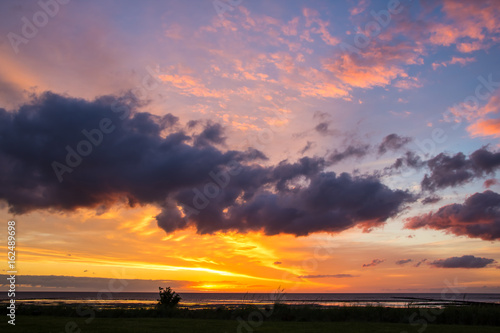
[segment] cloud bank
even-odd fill
[[[462,235],[474,238],[480,238],[486,240],[495,240],[500,239],[500,195],[492,191],[488,190],[482,193],[476,193],[467,198],[463,204],[452,204],[441,207],[437,212],[432,212],[418,216],[413,217],[406,219],[405,228],[409,229],[428,228],[438,230],[443,230],[456,235]]]
[[[0,191],[0,199],[6,202],[11,213],[21,214],[40,209],[56,211],[71,211],[81,207],[88,208],[107,207],[119,201],[134,205],[154,204],[163,210],[156,218],[160,227],[169,232],[194,226],[200,234],[231,230],[241,232],[259,230],[269,235],[287,233],[299,236],[317,232],[339,232],[356,226],[368,231],[400,213],[406,204],[416,200],[410,192],[390,189],[375,177],[325,171],[329,163],[322,158],[304,157],[295,162],[283,161],[273,166],[264,167],[256,163],[267,158],[259,151],[252,148],[246,151],[224,150],[225,140],[223,128],[219,124],[208,123],[202,124],[201,132],[191,133],[196,126],[182,126],[174,115],[159,116],[139,111],[141,106],[133,96],[104,96],[91,101],[63,96],[48,92],[41,95],[11,113],[0,108],[0,180],[3,185]]]

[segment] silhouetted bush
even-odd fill
[[[158,307],[161,308],[173,308],[177,307],[179,302],[181,301],[181,297],[169,287],[165,288],[159,287],[159,292],[160,298],[158,301]]]

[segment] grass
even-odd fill
[[[0,316],[4,318],[0,325],[0,332],[58,333],[113,332],[205,332],[231,333],[268,332],[372,332],[421,333],[500,332],[500,306],[449,306],[441,310],[434,308],[394,308],[377,306],[357,307],[333,307],[329,308],[310,306],[292,306],[277,302],[270,308],[263,308],[252,305],[198,309],[180,308],[143,308],[139,307],[121,308],[102,308],[85,305],[19,305],[16,311],[16,327],[7,324],[6,306],[0,306]]]
[[[380,333],[399,333],[403,332],[416,333],[423,326],[411,326],[410,324],[362,322],[295,322],[267,321],[256,327],[245,326],[236,320],[217,320],[173,318],[96,318],[89,322],[85,322],[86,318],[76,317],[36,316],[16,316],[16,327],[7,324],[5,317],[0,324],[0,332],[53,333],[66,333],[65,328],[67,324],[70,329],[66,332],[97,333],[137,333],[144,332],[151,333],[162,332],[177,333],[201,332],[208,333],[273,332],[285,332],[289,333],[302,332],[332,332],[355,333],[365,332]],[[437,325],[430,325],[422,332],[429,333],[463,333],[467,332],[488,333],[499,333],[499,327],[483,326]]]
[[[458,325],[465,325],[500,326],[500,306],[449,306],[441,310],[434,308],[394,308],[377,306],[357,307],[337,307],[325,308],[310,306],[293,306],[277,303],[266,310],[253,305],[230,307],[221,306],[216,308],[197,309],[181,308],[143,308],[139,307],[97,308],[87,305],[82,306],[72,305],[28,305],[20,304],[17,309],[16,314],[22,316],[40,316],[77,317],[82,316],[85,320],[91,317],[104,318],[167,318],[211,320],[236,320],[240,318],[244,320],[253,319],[256,315],[264,318],[266,322],[376,322],[410,324],[421,327],[423,321],[435,324]],[[0,304],[0,316],[5,318],[7,308]]]

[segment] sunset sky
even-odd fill
[[[182,1],[101,1],[0,1],[0,222],[0,249],[7,251],[7,221],[16,220],[19,291],[95,291],[106,287],[111,279],[124,279],[125,291],[156,291],[158,286],[170,286],[180,292],[272,292],[281,286],[288,292],[440,292],[452,284],[462,292],[500,292],[500,182],[495,173],[500,167],[500,1],[378,1],[204,0]],[[7,273],[6,258],[0,276]]]

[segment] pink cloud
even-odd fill
[[[497,19],[500,14],[500,8],[496,1],[491,1],[487,0],[481,1],[470,1],[444,0],[442,10],[445,15],[444,21],[433,25],[429,39],[432,44],[447,46],[454,44],[460,52],[467,53],[482,49],[488,48],[491,41],[499,41],[500,21]]]
[[[340,40],[337,38],[331,35],[328,29],[330,22],[320,19],[318,11],[308,8],[303,8],[303,14],[306,20],[306,28],[310,28],[311,33],[319,34],[324,43],[328,45],[333,46],[339,44]],[[315,24],[315,26],[312,25]]]
[[[500,90],[497,90],[494,94],[490,96],[487,103],[483,106],[479,106],[478,103],[473,103],[468,100],[449,108],[450,114],[444,119],[447,121],[452,121],[459,122],[465,119],[473,124],[468,128],[469,132],[475,136],[488,136],[495,132],[494,130],[496,121],[495,119],[486,119],[485,117],[490,114],[496,114],[500,112]]]
[[[462,67],[469,63],[477,61],[475,57],[457,57],[453,56],[451,60],[446,61],[439,63],[432,63],[432,66],[434,70],[435,70],[441,66],[446,67],[449,65],[460,64]]]
[[[394,86],[400,89],[413,89],[422,87],[424,85],[415,77],[411,77],[413,78],[409,78],[398,80],[394,85]]]
[[[497,179],[493,179],[495,178],[491,179],[488,179],[484,181],[483,185],[485,188],[489,188],[494,185],[497,185],[498,183]]]
[[[359,55],[355,53],[345,53],[335,59],[324,61],[324,68],[333,73],[344,83],[354,87],[367,88],[371,88],[375,86],[385,86],[391,84],[397,77],[406,78],[406,82],[399,83],[399,88],[413,87],[417,87],[416,79],[409,79],[404,67],[405,64],[420,63],[420,52],[410,45],[401,43],[394,45],[379,45],[370,47]]]
[[[370,0],[360,0],[357,5],[351,8],[350,11],[351,16],[354,16],[359,14],[363,12],[367,9],[370,4]]]

